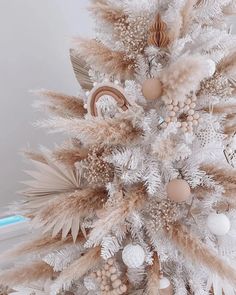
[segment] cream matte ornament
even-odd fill
[[[129,268],[137,268],[143,265],[143,264],[145,260],[145,254],[144,249],[139,245],[129,244],[123,249],[122,254],[122,259],[125,265]]]
[[[182,202],[186,201],[190,197],[191,193],[190,187],[187,181],[186,181],[182,179],[172,179],[167,185],[167,194],[169,199],[176,202]]]
[[[229,232],[231,225],[229,218],[224,214],[222,213],[218,214],[216,213],[212,213],[208,216],[207,221],[207,225],[211,233],[218,236],[223,236],[227,234]]]
[[[142,92],[144,96],[147,100],[155,100],[161,97],[162,93],[162,85],[161,81],[157,78],[152,78],[145,80],[142,85]]]

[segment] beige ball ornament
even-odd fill
[[[167,185],[167,194],[169,199],[176,202],[182,202],[187,201],[191,194],[191,190],[189,185],[188,182],[182,179],[172,179]]]
[[[162,96],[162,85],[161,81],[157,78],[151,78],[146,80],[145,80],[142,85],[142,92],[144,96],[147,100],[155,100]]]

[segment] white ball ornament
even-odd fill
[[[164,277],[163,276],[160,280],[159,285],[160,295],[173,295],[173,289],[171,284],[168,278]]]
[[[122,259],[125,265],[129,268],[137,268],[143,265],[143,264],[145,260],[145,253],[143,248],[139,245],[131,244],[129,244],[123,249],[122,254]]]
[[[218,236],[222,236],[226,235],[229,231],[231,226],[229,218],[224,214],[222,213],[218,214],[216,213],[212,213],[208,216],[207,221],[207,225],[211,233]]]
[[[207,60],[208,74],[210,78],[215,72],[216,70],[216,65],[214,61],[210,59]]]
[[[164,277],[162,278],[161,278],[159,283],[160,285],[160,289],[165,289],[169,287],[170,286],[170,282],[168,278]]]

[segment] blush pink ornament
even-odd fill
[[[144,81],[142,87],[142,92],[144,96],[147,100],[155,100],[162,96],[162,86],[161,81],[157,78],[151,78]]]
[[[172,179],[167,185],[167,194],[169,199],[176,202],[182,202],[186,201],[190,197],[191,193],[190,187],[187,181],[186,181],[182,179]]]

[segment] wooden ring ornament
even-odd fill
[[[114,98],[117,103],[118,107],[122,109],[124,111],[126,111],[130,105],[130,104],[126,98],[125,95],[123,88],[119,86],[112,83],[103,83],[105,84],[100,84],[92,89],[88,97],[87,107],[88,111],[89,114],[95,117],[99,115],[96,104],[102,96],[107,95],[108,95]]]

